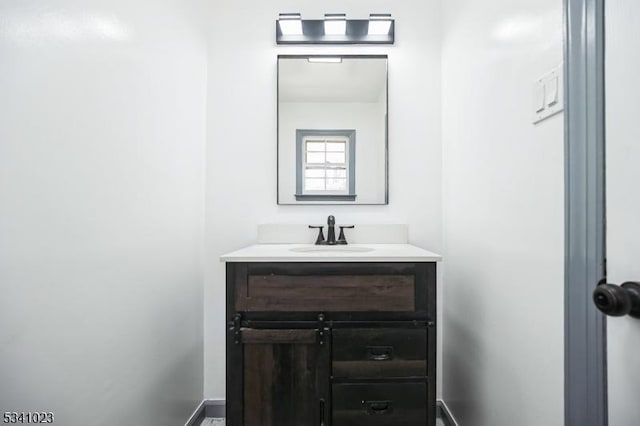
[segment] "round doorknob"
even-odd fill
[[[636,282],[627,282],[619,286],[605,283],[601,283],[594,291],[593,296],[593,300],[597,308],[604,313],[610,316],[619,317],[629,315],[636,318],[640,318],[640,283]]]

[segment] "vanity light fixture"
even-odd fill
[[[283,35],[290,36],[301,36],[303,33],[302,22],[300,13],[281,13],[277,22],[280,30]]]
[[[346,35],[346,14],[325,14],[324,25],[324,31],[325,35],[335,36]]]
[[[392,23],[391,14],[370,14],[370,17],[368,27],[368,35],[381,36],[388,35],[390,31]]]
[[[345,14],[325,14],[323,19],[302,19],[300,13],[280,13],[276,23],[276,44],[394,44],[395,23],[390,14],[370,14],[370,19],[347,19]]]

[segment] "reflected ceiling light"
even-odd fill
[[[342,63],[342,58],[340,57],[308,57],[307,59],[309,63]]]
[[[388,35],[390,31],[392,21],[391,14],[370,14],[369,22],[368,27],[368,35]]]
[[[281,31],[283,35],[303,35],[301,13],[280,13],[279,16],[278,23]]]
[[[325,35],[346,35],[346,14],[325,14],[324,25],[324,31]]]

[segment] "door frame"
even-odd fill
[[[606,358],[606,318],[594,306],[591,295],[599,280],[606,276],[605,215],[605,181],[604,32],[604,0],[564,0],[565,28],[565,209],[565,426],[604,426],[608,425]]]

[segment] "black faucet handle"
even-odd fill
[[[316,240],[315,245],[319,245],[325,242],[325,238],[323,232],[324,226],[321,226],[309,225],[309,229],[319,229],[319,232]]]
[[[339,235],[338,239],[336,243],[344,245],[348,244],[344,233],[344,229],[352,229],[356,227],[353,225],[340,225],[339,228],[340,228]]]

